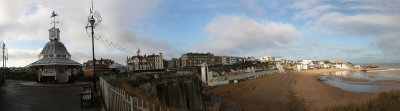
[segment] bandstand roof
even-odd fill
[[[47,43],[43,49],[40,54],[57,54],[55,53],[60,54],[66,54],[70,55],[66,48],[65,48],[64,44],[58,41],[51,41]]]
[[[39,66],[54,65],[63,65],[76,66],[80,66],[81,64],[77,62],[67,58],[43,58],[28,65],[28,67],[35,66]]]

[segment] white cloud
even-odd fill
[[[321,29],[330,31],[334,33],[340,33],[358,35],[365,36],[369,35],[373,35],[394,31],[396,31],[400,29],[400,24],[398,24],[400,21],[400,15],[395,15],[373,14],[363,14],[349,15],[341,13],[336,12],[334,13],[329,13],[322,15],[316,23],[315,29]]]
[[[282,46],[282,47],[288,44],[295,39],[298,39],[299,34],[295,27],[291,24],[279,23],[269,21],[252,19],[244,15],[219,15],[204,27],[205,31],[207,31],[209,35],[208,37],[209,43],[201,47],[206,50],[210,50],[218,54],[223,54],[242,55],[250,53],[255,54],[260,53],[265,55],[265,50],[270,49],[275,49]]]
[[[256,1],[252,0],[240,0],[240,2],[246,6],[249,10],[256,13],[257,14],[261,14],[265,12],[263,8],[260,7]]]
[[[20,66],[24,66],[29,64],[37,60],[38,60],[38,55],[36,54],[40,53],[41,49],[35,50],[28,50],[12,49],[8,49],[8,53],[9,59],[7,66],[12,66],[10,67],[16,66],[16,67]]]
[[[323,5],[319,6],[311,8],[305,9],[301,11],[300,12],[295,14],[294,17],[296,19],[300,19],[298,18],[305,19],[313,18],[317,17],[323,13],[329,10],[337,8],[338,7],[336,7],[332,5]]]
[[[313,7],[317,4],[320,3],[316,0],[298,0],[293,3],[294,4],[289,5],[289,8],[302,9],[308,9]]]
[[[333,5],[332,2],[308,0],[306,1],[298,1],[288,6],[291,8],[298,9],[294,12],[299,12],[292,17],[295,19],[300,19],[307,20],[306,27],[302,32],[309,34],[322,34],[346,36],[352,36],[359,37],[363,39],[368,39],[373,46],[371,46],[360,48],[341,48],[342,51],[337,52],[347,55],[345,56],[350,56],[349,52],[354,52],[357,50],[369,50],[370,55],[385,54],[386,56],[379,57],[376,59],[389,58],[396,58],[394,54],[400,54],[400,51],[397,51],[400,47],[399,43],[400,39],[398,39],[400,34],[398,31],[400,30],[400,1],[396,0],[341,0],[337,1]],[[366,58],[362,55],[352,54],[358,56],[353,56],[354,58],[361,57]],[[363,42],[361,41],[353,41],[356,42]]]

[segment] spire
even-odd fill
[[[137,54],[139,57],[140,51],[140,49],[137,50]]]

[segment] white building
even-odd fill
[[[301,64],[306,65],[313,65],[313,64],[312,60],[303,60],[302,59]]]
[[[145,57],[141,56],[132,56],[131,58],[127,58],[127,64],[126,66],[128,71],[146,70],[148,70],[149,69],[147,63],[147,59]]]
[[[237,57],[229,57],[230,59],[229,58],[230,62],[230,65],[235,64],[236,64],[240,61],[238,59],[240,58]]]
[[[309,65],[305,64],[297,64],[297,70],[308,70],[309,69]]]
[[[265,56],[261,58],[260,57],[260,62],[274,62],[275,60],[275,58],[270,56]]]
[[[74,70],[80,67],[82,65],[81,64],[75,61],[71,60],[71,56],[62,42],[60,42],[60,29],[55,27],[55,22],[56,24],[55,17],[58,15],[53,12],[51,17],[54,17],[54,22],[53,20],[54,26],[48,30],[49,32],[49,37],[50,41],[46,44],[39,55],[39,60],[32,63],[27,66],[38,70],[38,81],[41,82],[71,82],[73,75]]]
[[[154,55],[156,54],[149,55],[145,57],[147,60],[148,66],[150,70],[155,69],[153,70],[164,69],[163,57],[162,53],[159,53],[159,55]]]
[[[278,63],[282,63],[282,59],[278,57],[276,57],[274,61],[274,62]]]

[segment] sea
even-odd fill
[[[327,84],[347,91],[356,92],[378,92],[396,89],[400,89],[400,64],[377,64],[380,68],[384,68],[386,70],[370,71],[366,71],[368,72],[355,70],[349,71],[340,71],[325,73],[321,75],[325,78],[327,78],[323,82]]]

